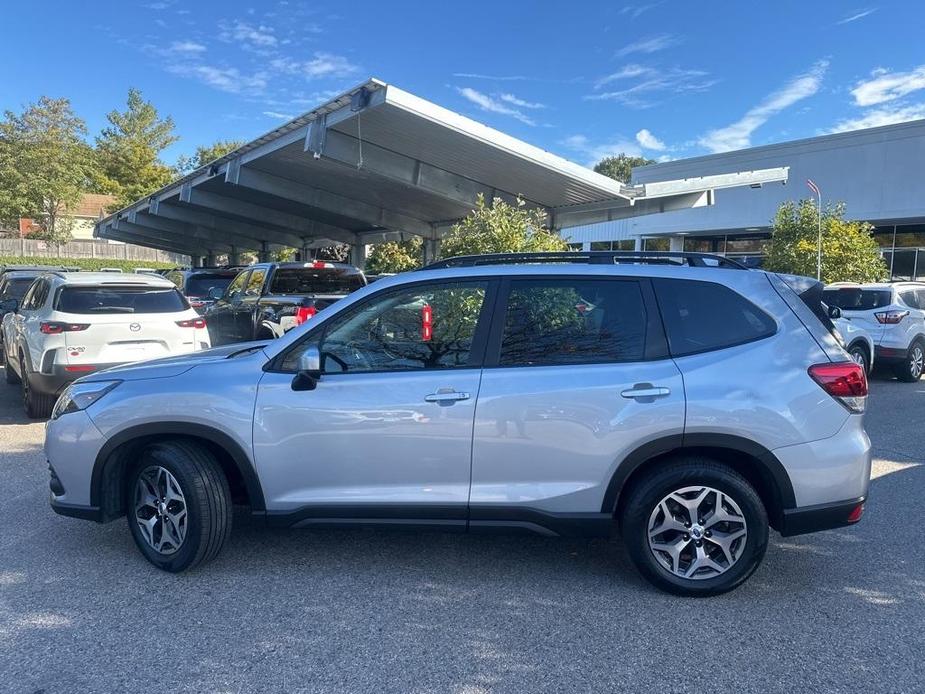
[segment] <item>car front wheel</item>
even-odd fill
[[[720,594],[736,588],[756,570],[765,555],[768,539],[768,517],[759,496],[747,480],[733,470],[710,459],[690,457],[654,469],[632,485],[621,515],[622,534],[629,555],[639,572],[656,587],[675,594],[689,596],[707,596]]]
[[[218,462],[207,449],[193,442],[178,440],[153,444],[144,451],[140,461],[129,476],[126,494],[126,508],[129,527],[138,548],[152,564],[167,572],[179,572],[192,568],[217,556],[230,534],[232,518],[232,500],[227,480]]]

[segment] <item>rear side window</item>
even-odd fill
[[[326,269],[304,268],[281,268],[276,271],[272,279],[269,293],[279,295],[294,294],[298,295],[321,294],[346,294],[361,288],[365,285],[363,275],[355,270],[342,268]]]
[[[855,310],[860,311],[881,308],[889,305],[892,301],[891,291],[887,289],[865,289],[854,287],[824,289],[823,300],[830,307],[837,307],[842,310]]]
[[[181,312],[188,308],[187,302],[177,290],[146,287],[104,286],[94,286],[80,287],[63,287],[58,295],[55,309],[62,312],[77,314],[110,313],[160,313]]]
[[[185,295],[192,297],[204,297],[208,296],[211,290],[216,288],[224,292],[236,275],[232,274],[198,273],[189,276],[186,280]]]
[[[0,288],[0,299],[14,299],[21,300],[34,279],[33,277],[21,278],[11,278],[4,282]]]
[[[921,292],[917,293],[916,290],[906,290],[898,293],[903,302],[908,306],[912,308],[923,308],[923,306],[920,302]]]
[[[776,323],[769,315],[736,292],[722,285],[710,282],[666,279],[654,279],[653,282],[664,323],[672,356],[681,356],[720,349],[761,339],[774,334],[777,329]]]
[[[501,366],[524,365],[544,365],[641,361],[645,356],[647,317],[644,301],[638,281],[589,280],[577,279],[537,279],[512,281],[505,318],[499,362]]]

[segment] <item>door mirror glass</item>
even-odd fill
[[[292,389],[296,391],[313,390],[316,388],[318,379],[321,377],[321,355],[318,345],[312,344],[304,348],[298,359],[298,372],[294,377],[292,381]]]
[[[837,319],[841,317],[841,309],[836,306],[830,306],[828,309],[828,314],[831,319]]]

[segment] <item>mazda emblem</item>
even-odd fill
[[[141,330],[141,326],[138,322],[134,322],[129,325],[129,329],[133,332],[137,332]]]

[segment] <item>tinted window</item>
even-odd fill
[[[249,273],[248,271],[243,271],[237,275],[227,288],[224,298],[229,301],[233,300],[241,293]]]
[[[31,284],[23,298],[21,305],[21,310],[30,310],[34,307],[32,303],[36,292],[36,288],[39,283],[36,281]]]
[[[310,268],[281,268],[277,270],[272,279],[269,294],[295,294],[299,295],[318,294],[346,294],[366,286],[362,274],[352,269],[337,268],[331,269],[318,269]]]
[[[326,328],[319,344],[324,372],[362,372],[451,368],[469,365],[473,340],[486,289],[485,283],[479,282],[458,283],[420,286],[386,294],[350,309]],[[286,358],[283,365],[284,370],[296,370],[301,348],[295,348]],[[299,346],[319,343],[314,338]]]
[[[143,287],[106,286],[108,287],[64,287],[58,295],[56,310],[67,313],[83,314],[98,313],[163,313],[184,311],[189,307],[182,295],[175,289],[155,289]]]
[[[192,297],[204,297],[208,296],[211,289],[217,288],[224,292],[236,276],[232,274],[197,274],[189,275],[186,281],[185,295]]]
[[[855,287],[827,289],[823,292],[823,301],[829,306],[835,306],[843,310],[868,310],[885,307],[892,302],[891,290],[885,289],[862,289]]]
[[[906,305],[912,308],[923,308],[919,301],[919,297],[915,290],[910,289],[899,292],[899,296]]]
[[[5,281],[0,289],[0,299],[14,299],[21,300],[32,283],[34,279],[32,276],[27,278],[10,278]]]
[[[635,361],[644,359],[647,318],[643,297],[638,282],[614,280],[573,280],[544,279],[515,281],[511,283],[500,352],[500,365],[541,365]]]
[[[654,284],[672,355],[679,356],[723,348],[760,339],[775,334],[777,327],[775,321],[759,308],[731,289],[715,283],[683,280],[655,279]]]
[[[245,296],[250,297],[259,297],[267,271],[263,268],[259,268],[254,270],[253,270],[248,280],[245,292]]]

